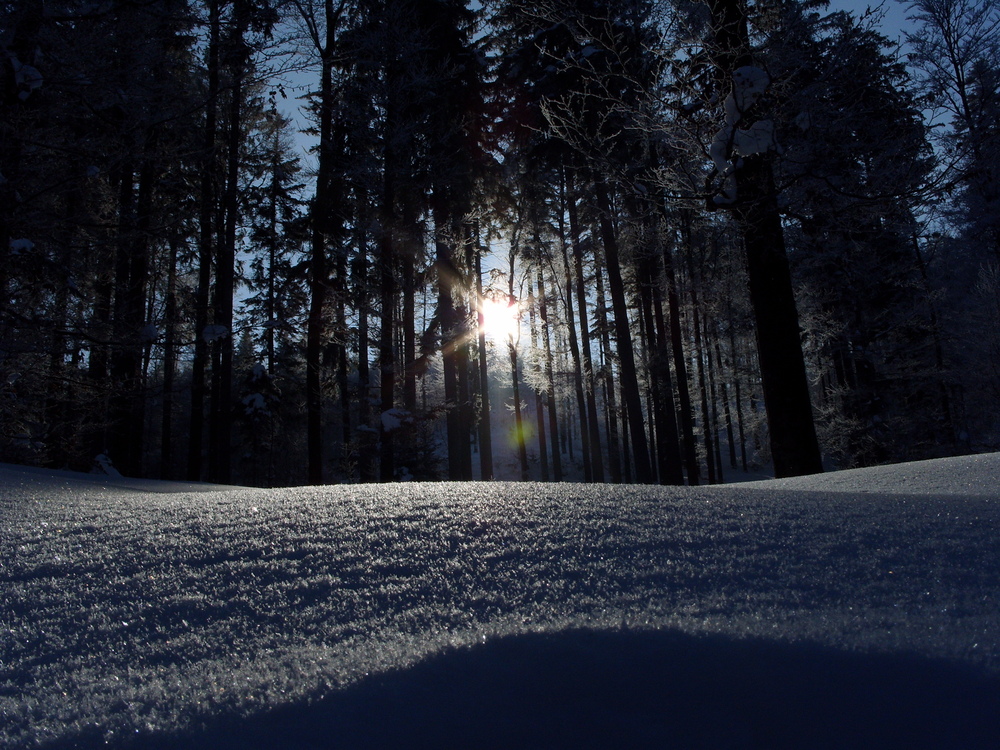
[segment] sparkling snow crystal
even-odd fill
[[[962,748],[1000,748],[1000,555],[1000,456],[996,453],[741,485],[682,487],[515,482],[427,482],[263,489],[146,481],[116,477],[106,456],[93,476],[0,464],[0,747],[84,750],[447,747]],[[383,417],[395,427],[410,415],[391,409]]]

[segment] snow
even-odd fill
[[[747,129],[736,129],[733,135],[734,152],[740,156],[748,156],[765,153],[777,148],[774,126],[772,120],[763,120],[753,124]]]
[[[720,176],[725,177],[731,173],[732,166],[729,160],[729,149],[732,132],[731,128],[727,127],[717,132],[709,148],[709,154]]]
[[[121,479],[123,475],[114,467],[111,458],[103,453],[96,456],[94,460],[94,467],[91,472],[93,474],[107,475],[116,479]]]
[[[773,150],[780,151],[775,135],[774,123],[768,119],[753,123],[747,128],[738,127],[744,115],[762,96],[770,85],[770,79],[765,70],[752,66],[742,66],[733,73],[733,89],[724,100],[724,125],[715,134],[709,148],[709,155],[722,182],[719,194],[713,196],[713,203],[719,206],[735,204],[737,198],[735,182],[731,178],[735,170],[742,166],[742,157],[766,153]]]
[[[733,73],[734,88],[733,93],[735,106],[740,116],[756,103],[766,91],[770,84],[770,79],[767,73],[763,69],[753,66],[742,66]]]
[[[209,324],[204,327],[202,331],[202,337],[206,344],[211,344],[222,339],[228,337],[230,332],[228,328],[219,324]]]
[[[25,252],[29,252],[34,248],[34,244],[31,240],[23,238],[9,240],[9,246],[11,255],[18,255]]]
[[[270,414],[265,396],[259,393],[256,393],[248,395],[241,400],[245,408],[245,414],[249,416],[257,414],[267,415]]]
[[[43,78],[41,74],[35,67],[22,63],[15,54],[6,51],[5,55],[9,60],[14,73],[14,80],[15,86],[18,90],[18,98],[23,101],[27,100],[30,96],[32,92],[41,87],[43,83]]]
[[[995,748],[1000,746],[1000,457],[999,453],[793,479],[699,488],[518,483],[414,483],[263,490],[147,481],[0,465],[0,748],[620,747],[777,748]]]
[[[411,416],[409,412],[404,409],[393,408],[382,412],[381,417],[382,428],[387,432],[392,431],[401,427],[403,423],[408,421]]]

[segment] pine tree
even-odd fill
[[[730,204],[743,232],[750,292],[756,321],[758,349],[774,466],[777,477],[821,472],[822,465],[815,431],[792,282],[788,264],[771,159],[773,125],[754,109],[770,82],[767,72],[756,66],[750,46],[746,7],[742,0],[715,0],[710,4],[714,37],[711,52],[716,72],[715,89],[719,100],[725,101],[725,123],[713,142],[711,151],[724,183],[715,199],[715,204]]]

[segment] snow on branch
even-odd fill
[[[709,155],[717,172],[723,180],[722,192],[713,198],[714,205],[730,205],[736,201],[736,186],[730,178],[741,165],[742,158],[778,150],[775,134],[774,123],[770,120],[760,120],[745,128],[740,126],[746,113],[757,103],[770,85],[770,78],[764,69],[753,66],[742,66],[733,73],[733,88],[724,102],[725,121],[723,126],[715,135],[709,149]]]

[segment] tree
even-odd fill
[[[770,154],[773,149],[773,123],[763,117],[758,102],[771,82],[766,72],[755,65],[750,45],[746,7],[742,0],[711,0],[713,42],[710,53],[716,70],[715,85],[718,99],[725,102],[725,122],[712,145],[712,153],[723,183],[712,203],[730,206],[742,229],[750,292],[756,323],[758,352],[775,472],[778,477],[822,472],[822,468],[801,344],[798,317],[786,251]]]
[[[297,9],[307,28],[308,34],[319,63],[320,85],[314,102],[320,140],[317,146],[318,164],[316,189],[311,208],[311,242],[309,268],[309,284],[310,302],[307,329],[306,362],[306,395],[308,462],[308,475],[310,484],[320,484],[324,481],[322,416],[323,398],[321,367],[326,333],[326,316],[330,283],[329,244],[339,239],[344,230],[342,217],[338,215],[338,199],[343,175],[338,173],[336,163],[340,150],[335,135],[335,115],[338,104],[334,76],[339,50],[339,37],[348,5],[347,0],[324,0],[321,6],[299,3]]]
[[[996,350],[988,343],[990,326],[981,324],[995,303],[987,290],[994,288],[995,269],[1000,257],[1000,130],[997,125],[1000,106],[1000,5],[994,0],[916,0],[906,3],[917,29],[907,35],[911,65],[917,70],[924,105],[932,109],[936,150],[945,156],[937,179],[948,195],[934,195],[935,223],[921,240],[914,234],[913,245],[922,276],[934,282],[925,286],[945,302],[946,314],[932,310],[938,337],[936,347],[943,409],[955,422],[948,432],[988,446],[996,445],[996,409],[981,407],[991,402],[1000,382]],[[936,269],[929,248],[942,252]],[[963,409],[962,396],[975,409]],[[969,288],[980,291],[970,296]]]
[[[964,189],[970,229],[989,238],[995,257],[1000,260],[1000,156],[996,115],[1000,107],[1000,83],[997,72],[1000,67],[1000,4],[993,0],[906,0],[910,18],[918,24],[918,30],[907,34],[907,42],[912,50],[908,60],[920,72],[927,102],[946,118],[950,127],[942,138],[944,150],[954,161],[958,169],[957,179]]]
[[[174,476],[186,451],[188,477],[269,484],[342,479],[471,478],[475,446],[483,479],[510,468],[544,477],[678,482],[721,481],[725,440],[732,464],[774,460],[779,476],[818,469],[817,428],[825,456],[841,466],[926,456],[993,444],[996,384],[995,311],[1000,92],[996,0],[911,0],[916,85],[874,28],[817,2],[711,0],[707,6],[632,0],[491,0],[482,14],[461,0],[198,0],[96,6],[28,1],[0,6],[0,458],[87,469],[95,459],[131,474]],[[305,178],[275,106],[288,85],[271,53],[289,53],[306,49],[316,170]],[[491,293],[509,299],[523,293],[526,335],[513,347],[493,347],[478,320]],[[521,442],[502,457],[490,431],[517,422]],[[295,43],[278,49],[270,35],[277,27],[297,32]],[[275,26],[278,7],[293,15],[295,28]],[[925,108],[933,108],[936,141],[930,150]],[[511,415],[489,413],[513,392]],[[179,409],[190,408],[190,430],[178,429]]]
[[[655,47],[653,29],[643,22],[649,11],[648,3],[613,4],[568,2],[552,4],[535,16],[542,29],[519,52],[513,67],[530,80],[536,105],[548,131],[565,143],[563,163],[573,168],[574,179],[584,178],[590,185],[593,206],[596,211],[614,317],[621,378],[637,478],[641,483],[652,480],[642,403],[633,351],[627,297],[622,272],[623,263],[613,222],[614,185],[608,175],[617,176],[615,168],[635,156],[635,136],[639,133],[630,120],[631,110],[620,106],[621,102],[644,100],[644,85],[656,80],[658,62],[646,52]]]
[[[890,55],[890,42],[842,12],[817,20],[794,5],[777,5],[762,24],[771,29],[764,49],[770,72],[780,83],[770,95],[776,138],[784,151],[775,161],[776,182],[782,187],[786,229],[808,346],[823,390],[818,394],[823,417],[819,422],[825,453],[842,466],[918,455],[939,438],[943,410],[932,357],[931,314],[912,240],[918,207],[933,164],[920,111],[904,68]]]

